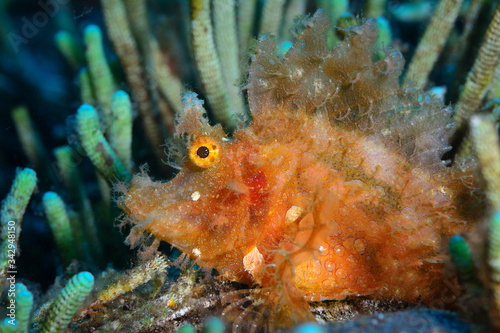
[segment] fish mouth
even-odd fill
[[[143,234],[151,234],[157,239],[165,241],[182,250],[190,248],[189,240],[196,232],[196,226],[190,223],[188,214],[189,208],[182,204],[182,193],[174,191],[174,187],[170,185],[171,181],[166,183],[154,181],[144,173],[135,176],[126,190],[121,190],[121,195],[118,204],[125,214],[124,223],[132,226],[130,234],[127,238],[127,243],[133,246],[145,238]]]
[[[156,208],[151,210],[146,209],[142,210],[138,208],[136,202],[132,204],[129,200],[125,205],[125,209],[129,223],[132,227],[131,233],[148,233],[152,235],[157,239],[167,242],[183,251],[192,247],[190,241],[196,238],[197,228],[189,220],[188,214],[184,213],[187,209],[183,209],[182,206],[173,204],[169,205],[162,205],[161,209]]]

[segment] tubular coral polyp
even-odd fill
[[[389,53],[384,60],[373,62],[373,47],[377,37],[377,27],[373,21],[351,29],[346,40],[332,50],[326,48],[327,19],[319,12],[305,24],[305,29],[288,53],[281,59],[275,55],[273,42],[265,37],[260,40],[254,57],[247,88],[253,120],[247,128],[235,130],[231,140],[225,139],[219,127],[212,127],[202,116],[200,101],[190,95],[184,111],[178,120],[178,137],[189,137],[185,151],[197,150],[198,138],[206,136],[218,143],[219,159],[208,168],[200,168],[187,161],[177,176],[167,183],[155,182],[143,174],[135,176],[121,204],[134,228],[128,239],[133,245],[145,231],[179,248],[199,264],[214,268],[229,279],[262,287],[263,296],[253,295],[255,321],[271,330],[311,318],[306,301],[335,300],[356,295],[441,305],[438,295],[454,282],[444,276],[445,245],[451,235],[468,229],[476,217],[469,206],[470,190],[461,180],[473,174],[473,168],[446,167],[439,158],[448,148],[448,139],[453,131],[449,118],[451,111],[432,98],[412,89],[399,87],[398,80],[404,62],[398,52]]]

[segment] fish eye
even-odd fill
[[[207,168],[212,166],[218,162],[220,156],[219,145],[217,142],[206,136],[199,136],[193,141],[189,150],[189,157],[192,162],[197,166],[203,168]]]
[[[203,158],[207,158],[209,156],[210,152],[209,148],[205,146],[200,146],[197,150],[196,154],[197,154],[198,157]]]

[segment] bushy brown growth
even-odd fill
[[[303,108],[310,112],[327,111],[333,123],[355,127],[365,117],[374,113],[385,99],[394,95],[398,88],[398,80],[404,63],[400,52],[392,52],[384,59],[374,63],[373,46],[378,37],[378,28],[375,20],[370,20],[362,26],[350,28],[348,39],[332,50],[327,50],[326,35],[330,28],[329,22],[325,15],[318,13],[304,23],[305,28],[286,55],[281,60],[276,54],[274,40],[268,36],[261,37],[255,55],[252,60],[248,89],[251,111],[255,116],[263,106],[285,108],[291,110]]]
[[[443,108],[442,103],[437,98],[410,87],[400,88],[399,79],[403,69],[404,61],[400,52],[388,50],[384,59],[375,62],[377,50],[373,47],[378,37],[378,27],[376,21],[372,19],[362,25],[348,28],[346,32],[347,39],[330,51],[327,47],[327,33],[331,26],[326,16],[319,12],[303,23],[304,29],[286,55],[281,59],[276,55],[274,39],[269,36],[262,36],[252,61],[249,80],[247,87],[251,112],[255,116],[264,109],[285,109],[290,110],[303,109],[311,113],[326,112],[332,125],[346,129],[359,130],[365,134],[375,134],[417,164],[441,164],[441,155],[449,149],[448,140],[454,130],[454,126],[450,121],[452,108]]]

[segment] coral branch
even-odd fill
[[[92,274],[88,272],[81,272],[72,277],[52,305],[47,319],[41,331],[42,333],[63,332],[66,328],[75,313],[82,304],[85,299],[92,289],[94,282],[94,278]]]
[[[29,161],[35,168],[37,172],[45,177],[49,176],[52,177],[53,175],[48,167],[50,165],[48,155],[37,130],[34,124],[27,108],[23,106],[12,109],[12,118],[23,149]]]
[[[489,93],[489,97],[490,99],[495,98],[500,98],[500,59],[497,65],[494,72],[492,81]]]
[[[75,239],[84,238],[82,231],[77,230],[82,227],[85,232],[85,238],[89,241],[90,252],[86,249],[86,243],[84,239],[80,242],[76,241],[79,244],[81,257],[89,257],[90,253],[97,259],[102,258],[102,247],[98,235],[93,209],[86,191],[85,190],[82,178],[75,161],[72,150],[68,145],[54,149],[54,154],[56,159],[60,174],[65,185],[79,214],[77,219],[78,224],[72,222]]]
[[[500,211],[497,210],[490,218],[489,231],[489,251],[488,255],[489,263],[492,273],[491,272],[493,296],[494,306],[496,308],[497,315],[500,311]],[[500,323],[497,316],[495,324],[499,327]]]
[[[132,165],[132,153],[131,149],[132,137],[132,109],[130,99],[126,92],[122,91],[117,91],[113,96],[111,107],[112,119],[109,129],[109,138],[111,146],[116,153],[118,158],[124,165],[130,172]]]
[[[90,25],[86,27],[84,34],[85,46],[85,54],[88,66],[88,69],[91,80],[90,80],[98,105],[102,111],[104,123],[107,128],[111,123],[111,110],[110,110],[112,94],[115,88],[114,86],[113,77],[104,52],[102,37],[102,33],[99,27],[95,25]]]
[[[92,105],[95,103],[95,99],[94,94],[91,83],[90,75],[87,68],[83,67],[80,71],[78,75],[78,81],[80,94],[80,98],[82,102],[82,103]]]
[[[182,111],[181,92],[183,85],[177,76],[175,76],[167,65],[164,61],[162,52],[158,44],[157,40],[153,38],[151,44],[155,66],[155,70],[154,74],[157,82],[159,91],[168,102],[173,109],[176,114]]]
[[[450,252],[452,260],[455,265],[458,275],[459,279],[464,283],[470,282],[475,279],[475,269],[473,261],[471,256],[471,252],[469,246],[461,236],[456,235],[451,238],[449,242]]]
[[[43,197],[42,201],[46,217],[55,239],[59,252],[61,254],[65,267],[77,256],[76,249],[71,226],[64,202],[58,194],[54,192],[46,192]]]
[[[217,51],[222,66],[221,67],[226,89],[234,112],[239,115],[243,116],[246,121],[246,108],[238,84],[240,84],[241,79],[239,61],[239,52],[236,28],[235,11],[235,0],[213,0],[214,14],[214,26]]]
[[[482,175],[486,181],[486,188],[487,196],[495,210],[500,210],[500,148],[497,131],[494,123],[490,116],[480,115],[482,116],[477,115],[472,117],[470,122],[472,142],[481,168]]]
[[[78,110],[76,118],[77,120],[77,128],[80,138],[83,147],[92,162],[97,169],[106,179],[108,181],[118,180],[127,182],[131,179],[131,175],[117,157],[99,129],[99,123],[97,114],[94,108],[89,105],[82,105]]]
[[[281,41],[291,41],[293,37],[290,30],[294,25],[295,20],[299,17],[305,16],[307,1],[299,0],[291,0],[289,4],[286,7],[284,16],[284,20],[282,36]]]
[[[26,168],[17,172],[9,193],[6,198],[2,201],[0,215],[1,234],[0,251],[0,276],[2,279],[0,285],[4,283],[4,276],[8,263],[9,259],[13,259],[15,254],[19,251],[18,247],[19,237],[21,229],[20,225],[27,205],[35,188],[37,180],[36,173],[31,169]],[[9,252],[13,255],[9,258]]]
[[[469,73],[458,103],[455,110],[455,114],[453,119],[457,124],[457,130],[463,128],[472,114],[477,111],[484,97],[491,82],[495,68],[498,63],[500,56],[500,4],[498,4],[495,13],[477,57],[472,68]]]
[[[138,102],[138,110],[141,116],[143,128],[155,154],[160,161],[163,156],[163,151],[160,146],[163,142],[161,131],[155,118],[150,93],[147,89],[147,84],[145,75],[141,63],[136,42],[133,37],[128,20],[126,9],[122,0],[102,0],[101,2],[108,34],[115,50],[120,60],[132,92],[132,97]]]
[[[377,54],[377,59],[384,59],[385,55],[384,49],[387,49],[392,43],[392,32],[391,27],[388,20],[385,17],[381,16],[376,18],[377,24],[379,28],[379,36],[376,42],[375,47],[378,49]]]
[[[387,1],[385,0],[367,0],[365,6],[365,12],[367,17],[372,17],[377,18],[383,15],[384,15],[386,5]]]
[[[240,50],[240,54],[244,54],[248,48],[248,44],[252,35],[253,24],[254,24],[256,8],[257,4],[257,0],[239,0],[237,9],[238,13],[238,30]]]
[[[165,274],[169,265],[168,265],[166,257],[162,255],[157,255],[155,258],[127,272],[115,283],[105,288],[98,297],[92,306],[109,302],[117,298],[126,293],[131,291],[148,282],[157,275]]]
[[[6,319],[0,323],[0,332],[7,333],[27,333],[29,327],[30,321],[30,317],[33,305],[33,297],[32,293],[28,291],[26,287],[22,284],[17,283],[19,284],[15,284],[15,303],[14,303],[15,320],[11,319]],[[15,321],[13,326],[12,321]]]
[[[212,27],[210,17],[211,13],[210,8],[210,4],[208,0],[192,0],[191,3],[192,10],[191,14],[192,18],[192,40],[196,63],[197,68],[206,93],[209,104],[214,114],[215,119],[219,122],[229,131],[235,130],[237,121],[234,111],[230,105],[228,94],[223,81],[220,61],[217,55],[213,38]]]
[[[278,36],[279,30],[283,19],[283,15],[285,0],[266,0],[264,4],[263,13],[262,17],[259,31],[259,35],[269,34],[274,36]]]
[[[330,18],[331,22],[335,24],[339,18],[340,16],[349,11],[349,1],[347,0],[318,0],[318,8],[320,8],[324,9],[328,17]]]
[[[16,312],[18,332],[28,332],[30,321],[30,315],[32,310],[33,304],[33,297],[32,293],[28,291],[26,287],[22,284],[16,284],[16,303],[17,305]]]
[[[409,66],[405,76],[405,84],[414,83],[416,88],[424,88],[428,79],[428,77],[447,39],[459,12],[463,0],[441,0],[432,17],[430,24],[428,25]]]
[[[67,31],[61,30],[55,36],[55,44],[59,50],[71,67],[76,68],[80,67],[84,62],[84,54],[82,49],[80,45],[79,46],[72,34]]]

